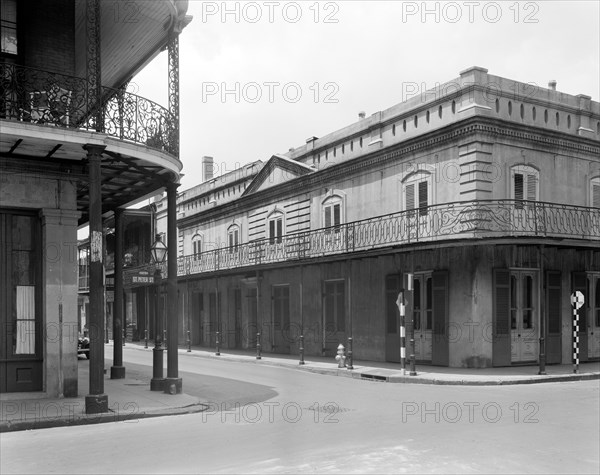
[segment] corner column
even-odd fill
[[[111,379],[124,379],[126,371],[123,365],[123,268],[123,209],[115,209],[115,226],[116,236],[114,261],[115,267],[114,303],[113,326],[113,365],[111,368]]]
[[[177,394],[182,392],[182,379],[178,377],[178,341],[179,331],[178,308],[177,279],[177,233],[176,218],[177,210],[176,201],[178,184],[174,182],[169,182],[166,187],[167,191],[167,306],[167,347],[168,351],[167,358],[167,376],[164,388],[165,393],[172,394]]]
[[[101,192],[101,156],[106,146],[88,144],[84,146],[89,164],[89,229],[90,251],[89,286],[90,314],[89,330],[90,344],[89,381],[89,393],[85,398],[85,406],[86,414],[91,414],[108,412],[108,396],[104,394],[104,308],[103,255],[102,203]]]

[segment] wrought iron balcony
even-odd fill
[[[0,68],[0,118],[72,129],[100,131],[110,136],[148,146],[178,157],[177,125],[175,119],[168,110],[152,101],[120,89],[102,87],[102,99],[100,105],[88,89],[88,83],[85,78],[74,77],[11,64],[1,63]],[[102,116],[102,123],[96,124],[98,116]],[[102,113],[98,114],[98,106]]]
[[[178,275],[181,276],[251,266],[312,258],[415,243],[461,239],[476,239],[510,237],[535,237],[564,238],[597,241],[600,246],[600,209],[541,202],[513,200],[484,200],[480,201],[448,203],[361,220],[332,227],[291,234],[282,237],[280,243],[265,239],[178,258]]]

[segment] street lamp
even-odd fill
[[[165,379],[163,375],[163,362],[162,333],[159,322],[162,320],[159,314],[160,310],[160,287],[162,283],[161,264],[165,261],[167,253],[167,248],[163,242],[160,234],[157,234],[155,241],[151,247],[151,253],[152,259],[155,265],[154,277],[155,297],[156,301],[155,308],[155,346],[153,349],[153,377],[151,381],[151,391],[163,391]]]

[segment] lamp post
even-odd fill
[[[165,260],[167,253],[167,248],[163,242],[160,234],[156,234],[156,239],[151,248],[152,259],[155,265],[154,277],[155,297],[156,298],[154,323],[155,331],[155,345],[153,349],[153,376],[151,382],[151,391],[164,391],[163,363],[162,332],[160,327],[161,317],[159,314],[160,310],[160,287],[162,283],[162,276],[160,266]]]

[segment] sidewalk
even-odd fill
[[[404,375],[399,363],[354,361],[352,370],[345,368],[338,368],[338,364],[332,356],[328,358],[315,356],[305,357],[305,365],[299,365],[299,355],[262,353],[260,360],[256,359],[256,351],[226,349],[217,356],[214,349],[193,346],[189,352],[186,346],[180,346],[177,352],[181,355],[218,359],[255,364],[289,367],[295,369],[329,375],[396,383],[429,384],[462,385],[493,385],[526,384],[600,379],[600,361],[579,364],[577,373],[573,373],[574,365],[546,365],[546,375],[538,375],[539,367],[536,365],[478,369],[468,368],[451,368],[416,364],[416,375],[411,377],[408,364]],[[143,344],[127,342],[127,347],[144,350]]]
[[[104,393],[109,396],[109,413],[89,415],[85,413],[85,396],[88,392],[89,384],[89,367],[86,360],[79,360],[79,396],[74,398],[45,398],[43,393],[0,393],[0,433],[22,430],[122,421],[127,423],[143,418],[199,412],[208,408],[199,398],[184,394],[172,395],[157,391],[150,391],[149,381],[153,370],[149,368],[148,377],[127,375],[125,379],[110,379],[110,365],[107,361],[104,382]]]
[[[104,392],[109,395],[109,414],[85,415],[85,397],[89,383],[89,370],[87,364],[79,364],[79,398],[44,398],[44,393],[0,393],[0,432],[119,421],[134,421],[141,418],[201,412],[207,408],[206,401],[186,394],[171,395],[149,390],[150,367],[145,375],[128,374],[125,379],[111,380],[108,370],[104,380]],[[287,355],[263,353],[258,361],[255,352],[227,349],[218,356],[213,349],[194,347],[189,352],[186,347],[179,347],[179,358],[188,357],[207,358],[251,364],[285,367],[292,369],[329,375],[376,381],[395,383],[460,385],[505,385],[543,383],[600,379],[600,362],[583,363],[579,365],[578,374],[573,373],[573,365],[546,365],[546,375],[538,375],[539,366],[525,366],[477,369],[440,367],[421,365],[416,366],[417,375],[410,377],[408,367],[404,375],[398,363],[354,361],[353,369],[339,368],[335,358],[307,357],[301,366],[297,355]],[[140,343],[126,342],[125,351],[153,351]],[[112,353],[112,341],[105,346],[107,355]]]

